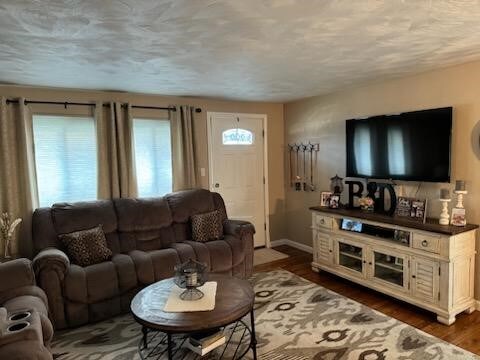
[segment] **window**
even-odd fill
[[[96,136],[94,119],[87,117],[55,116],[33,115],[33,124],[36,170],[40,206],[50,206],[57,202],[70,202],[88,200],[93,200],[97,198],[97,163]]]
[[[223,131],[222,136],[222,141],[223,145],[253,145],[253,133],[248,130],[237,128],[235,129],[230,129]]]
[[[154,197],[161,196],[172,191],[172,161],[171,146],[170,123],[168,120],[149,119],[134,119],[134,134],[136,170],[138,193],[139,197]]]

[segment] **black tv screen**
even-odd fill
[[[376,116],[364,119],[346,120],[347,169],[347,176],[377,179],[387,179],[413,181],[442,182],[450,182],[451,137],[452,127],[452,107],[402,113],[400,114]]]

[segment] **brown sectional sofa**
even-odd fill
[[[175,192],[162,198],[103,200],[70,204],[64,203],[36,210],[33,216],[33,230],[34,244],[37,255],[33,262],[38,284],[44,289],[48,297],[51,318],[57,329],[75,326],[104,319],[129,310],[131,299],[142,288],[156,281],[172,276],[174,265],[192,258],[207,264],[211,272],[246,277],[252,273],[253,263],[253,224],[227,219],[224,202],[220,195],[203,189]],[[107,243],[113,254],[112,260],[82,268],[71,263],[58,239],[58,235],[93,227],[102,224],[107,239]],[[220,210],[224,219],[224,239],[203,243],[192,241],[190,219],[192,215],[216,210]]]
[[[51,360],[52,356],[49,350],[49,346],[53,336],[53,328],[48,316],[47,298],[43,290],[36,286],[34,274],[30,260],[21,258],[0,264],[0,359],[19,360]],[[29,325],[22,328],[23,324]]]

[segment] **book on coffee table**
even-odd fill
[[[192,351],[202,356],[205,355],[216,348],[224,344],[226,340],[225,336],[222,336],[214,342],[209,345],[204,347],[199,345],[194,345],[189,341],[185,341],[185,346]]]
[[[226,339],[223,330],[219,329],[214,329],[208,331],[195,333],[191,335],[185,343],[185,344],[189,349],[202,356],[206,354],[219,346],[224,344]]]

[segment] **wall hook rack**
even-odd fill
[[[319,143],[313,143],[309,142],[304,142],[289,144],[287,143],[289,160],[289,171],[290,187],[294,188],[297,191],[315,191],[316,187],[315,180],[315,176],[317,168],[317,162],[319,149]]]

